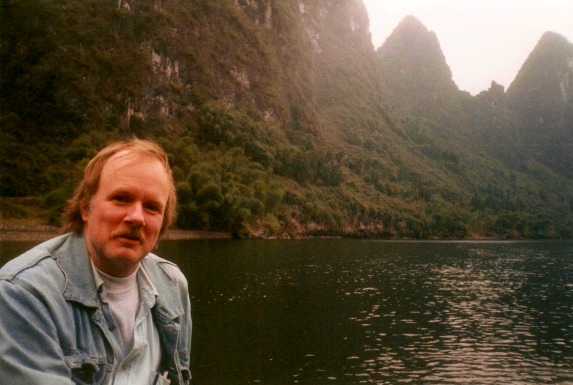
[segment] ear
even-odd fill
[[[86,222],[88,221],[89,213],[89,209],[85,207],[81,207],[81,209],[80,210],[83,221]]]

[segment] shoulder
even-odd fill
[[[0,270],[0,280],[5,281],[11,281],[28,277],[41,277],[47,274],[51,276],[53,272],[60,270],[57,264],[56,259],[58,251],[69,237],[69,233],[49,240],[36,246],[5,264]]]
[[[187,287],[187,281],[184,275],[178,266],[174,263],[158,256],[154,254],[150,253],[142,261],[143,265],[147,272],[151,272],[157,277],[162,277],[164,274],[177,284],[182,284]]]
[[[52,239],[40,244],[8,262],[0,270],[0,296],[10,291],[16,290],[23,295],[26,292],[34,297],[41,298],[54,295],[56,293],[62,293],[66,284],[66,275],[62,269],[58,261],[58,256],[63,246],[68,238],[68,234]]]
[[[142,261],[142,265],[145,273],[151,281],[157,293],[157,300],[160,308],[165,317],[172,319],[184,314],[189,313],[190,303],[187,280],[181,270],[172,262],[168,261],[153,254],[148,254]]]

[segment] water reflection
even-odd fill
[[[505,253],[498,247],[472,247],[465,244],[454,259],[438,252],[432,259],[432,264],[423,258],[397,258],[390,263],[385,257],[368,261],[368,277],[378,277],[382,285],[360,287],[346,294],[360,300],[368,299],[369,306],[350,319],[363,329],[364,351],[348,357],[345,376],[359,377],[361,383],[387,384],[401,382],[432,383],[525,383],[534,384],[573,381],[572,318],[571,262],[561,263],[559,259],[542,253],[535,255],[529,253],[516,256],[513,248]],[[555,274],[561,277],[556,283]]]
[[[467,242],[451,243],[429,242],[384,242],[337,240],[291,241],[220,241],[163,241],[158,253],[177,262],[189,279],[193,310],[194,328],[192,365],[195,385],[289,384],[465,384],[573,384],[573,242]]]

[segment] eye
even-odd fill
[[[162,213],[163,209],[161,205],[158,203],[150,202],[148,202],[144,204],[144,208],[149,211],[153,213],[157,213],[158,214]]]
[[[128,203],[131,201],[131,197],[129,195],[125,194],[117,194],[112,197],[112,201],[119,203]]]

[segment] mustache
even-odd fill
[[[112,239],[121,238],[121,237],[139,241],[139,242],[144,243],[146,239],[146,238],[142,230],[138,228],[127,228],[129,229],[124,229],[116,231],[117,232],[112,233],[111,237]]]

